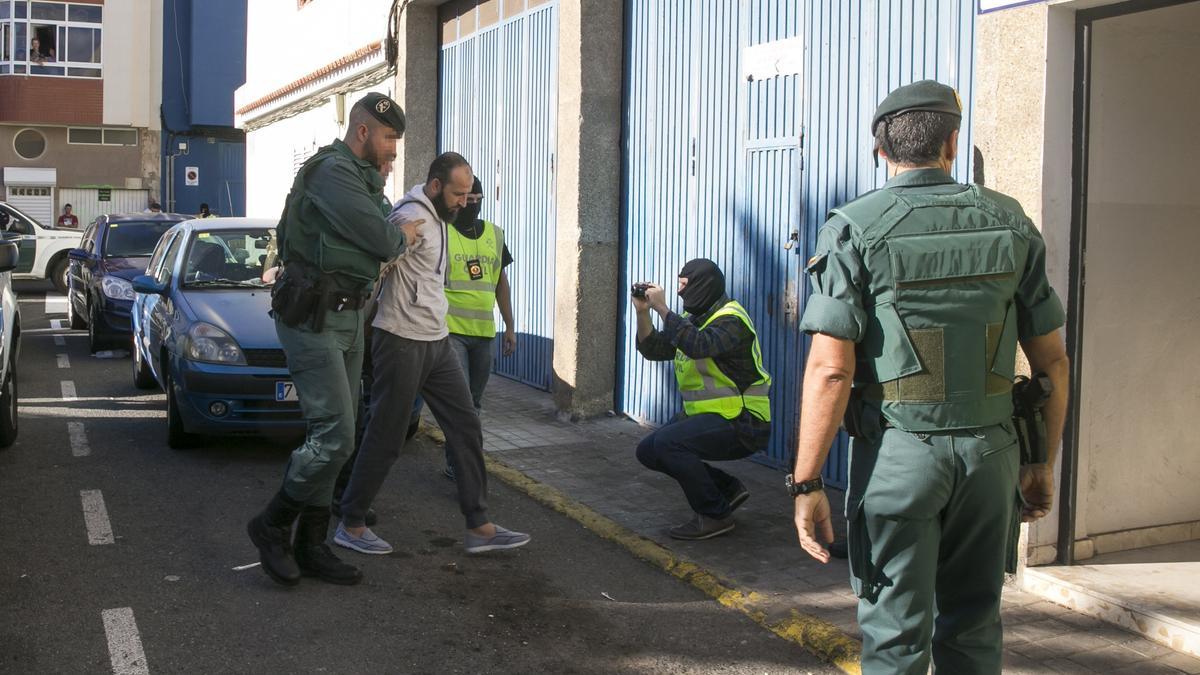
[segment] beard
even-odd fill
[[[447,205],[445,197],[443,192],[434,202],[434,206],[436,213],[440,219],[447,223],[454,222],[460,209],[457,207],[452,207]]]

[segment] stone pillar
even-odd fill
[[[616,332],[619,323],[618,302],[621,162],[623,3],[606,0],[575,0],[559,3],[558,102],[556,166],[556,208],[554,354],[554,399],[559,411],[577,418],[601,414],[612,408],[615,382]]]
[[[414,185],[424,182],[431,162],[436,157],[438,124],[437,113],[439,83],[438,68],[438,54],[439,48],[437,6],[412,4],[408,6],[401,18],[401,27],[398,33],[398,56],[394,98],[402,107],[406,116],[406,132],[397,146],[395,185],[398,195],[402,195]]]

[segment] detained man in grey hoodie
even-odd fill
[[[480,420],[459,361],[449,341],[446,317],[448,306],[444,290],[447,260],[447,228],[465,204],[475,176],[467,161],[457,153],[443,153],[431,164],[425,185],[417,185],[395,205],[389,218],[395,224],[424,219],[423,238],[386,266],[380,281],[372,346],[373,380],[369,420],[341,505],[342,520],[333,538],[336,544],[366,554],[388,554],[394,548],[365,525],[366,514],[400,452],[417,394],[421,394],[445,434],[448,457],[457,477],[458,498],[466,523],[465,550],[472,553],[520,547],[530,540],[529,534],[510,531],[489,521],[486,504],[487,479],[483,456]]]

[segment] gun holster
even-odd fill
[[[1049,398],[1053,388],[1049,377],[1043,373],[1035,373],[1031,379],[1020,375],[1015,381],[1012,394],[1014,407],[1013,423],[1018,438],[1021,465],[1046,463],[1048,457],[1048,442],[1046,426],[1042,410]]]
[[[286,265],[272,288],[271,316],[290,327],[294,328],[309,320],[314,319],[313,331],[320,332],[323,328],[324,311],[320,311],[323,297],[327,294],[322,293],[319,278],[294,265]]]

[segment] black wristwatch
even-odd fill
[[[799,482],[795,482],[791,473],[785,476],[785,485],[789,494],[794,497],[807,494],[824,489],[823,479],[819,476],[813,479]]]

